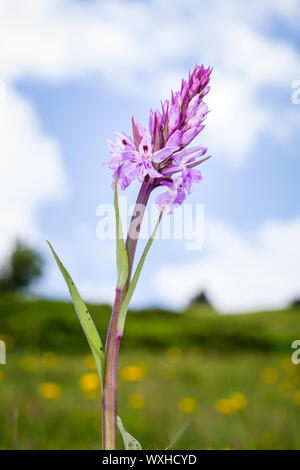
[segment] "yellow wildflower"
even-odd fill
[[[27,372],[31,372],[37,369],[38,363],[37,359],[36,357],[32,355],[27,355],[29,356],[24,356],[21,360],[20,365],[23,370]]]
[[[198,403],[196,399],[191,397],[184,397],[180,400],[179,404],[179,408],[183,413],[190,414],[195,413],[198,407]]]
[[[98,374],[94,372],[84,374],[79,381],[79,385],[84,394],[89,398],[95,398],[97,397],[100,386],[100,380]]]
[[[300,405],[300,390],[298,390],[294,392],[293,398],[294,402],[296,405]]]
[[[271,368],[267,368],[262,371],[261,376],[262,381],[267,384],[273,384],[277,382],[278,380],[278,370],[275,368],[273,368],[269,367]]]
[[[61,388],[58,384],[49,382],[44,382],[46,383],[41,384],[39,388],[39,393],[43,398],[50,399],[54,399],[58,398],[61,394]]]
[[[245,396],[243,394],[239,393],[235,393],[230,396],[230,400],[231,400],[233,405],[235,408],[235,410],[240,410],[244,409],[247,405],[247,400]]]
[[[84,363],[87,368],[91,370],[96,370],[97,368],[95,360],[92,354],[89,355],[84,358]]]
[[[143,407],[145,402],[145,399],[143,395],[141,394],[132,394],[129,399],[129,403],[131,407],[135,409],[139,409]]]
[[[124,366],[121,372],[121,375],[124,381],[131,382],[137,382],[143,379],[143,378],[146,374],[146,371],[144,367],[138,365],[135,365],[131,366]]]
[[[235,402],[231,399],[222,398],[222,399],[217,400],[216,405],[215,405],[218,412],[222,414],[229,415],[235,412],[236,410],[236,406]]]
[[[296,367],[292,362],[291,357],[285,357],[281,362],[281,368],[288,374],[292,374],[296,372]]]
[[[45,352],[42,356],[42,361],[44,366],[48,368],[52,368],[53,367],[57,364],[58,360],[58,359],[57,355],[53,352]]]

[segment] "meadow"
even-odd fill
[[[175,314],[164,310],[154,309],[129,313],[121,349],[119,375],[119,413],[126,427],[142,444],[144,449],[161,449],[167,447],[177,434],[178,440],[173,447],[179,449],[300,449],[300,365],[293,365],[291,358],[293,341],[300,338],[300,307],[280,311],[233,315],[220,315],[207,305],[193,305],[184,312]],[[0,366],[0,449],[98,449],[100,440],[100,391],[94,363],[72,307],[71,303],[37,299],[22,299],[1,296],[0,301],[0,336],[7,345],[7,364]],[[88,305],[103,339],[106,330],[111,308],[105,305]]]

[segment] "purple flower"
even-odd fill
[[[165,100],[161,106],[161,110],[150,111],[149,122],[149,134],[141,123],[132,119],[132,125],[133,139],[124,133],[115,133],[115,142],[107,141],[113,158],[106,164],[116,172],[118,182],[123,190],[136,179],[142,182],[146,179],[151,183],[153,188],[160,186],[168,186],[168,191],[158,196],[156,201],[159,208],[166,206],[170,212],[184,201],[186,193],[191,194],[195,183],[199,183],[202,178],[201,173],[193,167],[202,163],[210,157],[207,157],[197,160],[206,153],[207,149],[201,146],[186,148],[190,143],[204,128],[203,122],[207,116],[208,108],[203,99],[208,92],[211,69],[198,66],[190,73],[187,81],[182,80],[180,91],[172,92],[170,100]],[[177,174],[176,178],[172,177]]]
[[[113,158],[109,161],[104,163],[116,172],[118,181],[123,190],[133,181],[137,178],[141,181],[148,175],[152,178],[160,178],[161,174],[157,171],[152,162],[152,146],[150,138],[145,128],[139,123],[138,129],[139,141],[138,147],[136,144],[130,137],[123,133],[115,133],[115,137],[116,143],[109,141],[108,142]]]
[[[193,191],[193,187],[194,183],[198,183],[202,180],[202,176],[200,171],[192,168],[186,168],[182,173],[181,177],[174,179],[172,183],[165,181],[163,185],[170,187],[168,191],[159,195],[156,199],[156,203],[160,211],[163,207],[165,212],[169,214],[177,207],[182,204],[186,197],[185,190],[189,195]]]
[[[198,183],[202,180],[202,176],[200,171],[196,169],[191,168],[187,168],[183,171],[182,176],[182,185],[181,185],[190,195],[193,190],[193,187],[194,183]]]
[[[166,214],[172,213],[174,209],[182,204],[186,197],[185,191],[181,184],[182,184],[182,179],[183,178],[179,177],[171,183],[164,182],[164,185],[168,185],[169,189],[168,191],[159,195],[156,199],[156,203],[160,211],[163,209]]]

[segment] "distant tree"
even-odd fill
[[[44,263],[40,254],[35,250],[29,247],[20,241],[17,241],[14,249],[8,261],[1,270],[0,275],[0,293],[25,290],[35,280],[42,276]]]
[[[210,303],[205,292],[203,291],[202,291],[194,297],[191,301],[191,304],[195,305],[210,305]]]
[[[295,299],[291,304],[291,308],[292,307],[300,308],[300,298],[297,298],[299,299]]]

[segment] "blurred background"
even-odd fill
[[[300,448],[300,367],[291,362],[291,343],[300,337],[300,215],[299,211],[300,23],[298,0],[252,0],[246,4],[233,0],[162,0],[128,1],[73,0],[0,0],[0,337],[7,346],[7,365],[0,365],[0,448],[97,448],[100,434],[99,387],[93,362],[69,300],[65,285],[44,241],[49,238],[74,279],[104,338],[109,317],[115,282],[115,241],[97,238],[97,206],[112,202],[111,173],[103,164],[109,157],[106,142],[115,130],[130,133],[131,115],[147,124],[150,107],[155,108],[176,89],[196,63],[213,66],[211,90],[206,99],[211,111],[197,143],[207,146],[212,158],[202,167],[203,181],[187,202],[205,205],[204,247],[198,251],[186,251],[185,240],[158,240],[154,243],[132,303],[134,310],[129,317],[121,353],[120,376],[120,413],[126,426],[147,448],[164,448],[179,430],[184,431],[176,446],[180,448]],[[135,200],[138,184],[127,190],[128,204]]]

